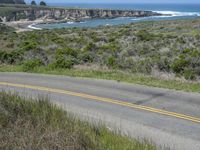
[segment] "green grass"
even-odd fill
[[[70,69],[51,69],[47,67],[39,67],[34,69],[30,72],[35,73],[49,74],[60,75],[64,75],[74,77],[84,77],[101,79],[114,80],[121,82],[125,82],[130,83],[143,85],[157,87],[169,89],[180,90],[188,92],[196,92],[200,93],[200,83],[188,82],[184,81],[172,80],[163,80],[148,76],[137,74],[124,73],[119,71],[106,71],[90,70]],[[23,67],[19,66],[0,66],[0,72],[23,72]]]
[[[155,145],[150,143],[146,141],[139,141],[126,136],[122,136],[114,132],[109,131],[105,126],[101,125],[95,125],[87,122],[81,121],[77,118],[69,113],[62,110],[56,106],[50,103],[47,99],[43,98],[37,99],[39,100],[24,99],[15,94],[15,95],[9,93],[1,92],[0,93],[0,149],[30,149],[34,150],[39,149],[57,149],[90,150],[154,150],[156,149]]]

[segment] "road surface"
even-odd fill
[[[156,143],[160,149],[167,147],[173,150],[200,150],[200,93],[189,93],[165,89],[148,87],[144,86],[125,83],[121,83],[114,81],[101,80],[81,78],[76,78],[52,75],[42,75],[23,73],[0,73],[0,89],[8,91],[18,91],[21,95],[36,98],[39,96],[48,96],[52,102],[59,105],[64,109],[77,115],[81,118],[86,119],[89,121],[101,122],[105,123],[108,128],[112,130],[120,130],[122,134],[127,134],[136,138],[144,138],[149,139]]]

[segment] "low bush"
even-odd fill
[[[56,59],[51,66],[55,68],[64,68],[68,69],[72,68],[74,64],[72,59],[70,58],[58,57],[60,58],[56,58]]]
[[[23,59],[23,52],[19,50],[8,51],[8,52],[0,50],[0,63],[11,64],[15,64],[21,62]]]
[[[112,56],[110,56],[107,61],[107,65],[112,68],[117,68],[117,63],[116,65],[117,61],[116,58]]]
[[[138,31],[136,35],[140,40],[145,41],[149,41],[154,39],[154,35],[149,33],[149,32],[145,30],[141,30],[139,31]]]
[[[96,55],[90,52],[86,52],[88,51],[84,52],[81,52],[78,56],[78,58],[81,62],[86,63],[92,63],[94,60],[95,56]]]
[[[39,45],[35,42],[31,41],[27,41],[23,42],[20,46],[21,48],[27,51],[30,50],[36,50],[37,49],[37,45]]]
[[[41,60],[39,59],[30,59],[32,60],[27,60],[23,62],[22,66],[24,71],[30,71],[37,67],[44,65],[43,64]]]
[[[183,75],[186,79],[195,79],[197,75],[198,77],[199,75],[200,58],[200,51],[196,50],[184,49],[186,50],[183,50],[181,54],[174,60],[171,66],[172,70],[177,74]]]
[[[77,59],[78,57],[78,51],[70,48],[65,48],[67,49],[60,49],[56,50],[55,58],[54,62],[49,66],[51,66],[55,68],[65,68],[69,69],[73,67],[73,65],[79,63],[79,60]]]

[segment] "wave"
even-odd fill
[[[67,22],[67,24],[74,24],[74,22]]]
[[[171,11],[156,11],[154,12],[160,13],[166,15],[170,15],[174,17],[177,16],[200,16],[200,12],[185,12]]]
[[[129,18],[133,18],[131,17],[118,17],[111,20],[123,20]]]
[[[167,16],[153,16],[145,17],[141,17],[137,18],[139,17],[135,18],[130,19],[132,20],[135,21],[139,21],[152,19],[156,18],[154,19],[159,18],[157,19],[162,18],[168,18],[173,16],[165,15]]]
[[[85,21],[81,22],[78,23],[83,24],[87,22]]]
[[[152,19],[155,18],[159,18],[157,19],[161,18],[165,18],[176,17],[180,17],[191,16],[189,17],[196,16],[200,16],[200,12],[185,12],[171,11],[153,11],[164,15],[160,16],[152,16],[146,17],[136,18],[130,19],[136,21],[151,19],[152,17]]]
[[[34,23],[30,25],[28,25],[28,28],[36,30],[41,30],[42,28],[35,27],[33,26],[37,24]]]

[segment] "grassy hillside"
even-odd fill
[[[94,126],[86,122],[81,121],[72,115],[60,109],[54,105],[50,104],[47,100],[41,99],[37,101],[27,100],[23,99],[18,96],[4,93],[5,92],[0,92],[0,149],[30,149],[34,150],[39,149],[53,149],[94,150],[156,150],[155,146],[146,142],[140,142],[125,136],[121,136],[113,132],[109,131],[106,127],[101,125],[97,126]]]

